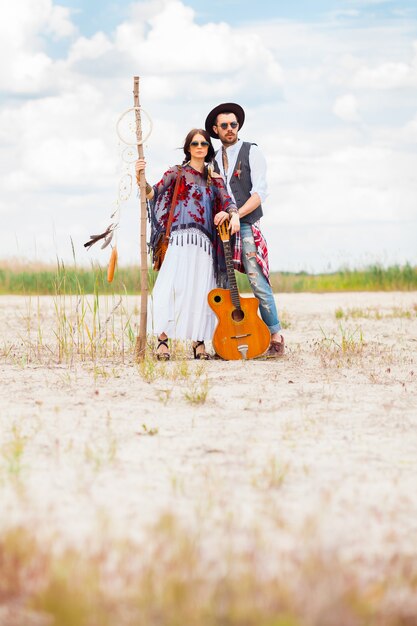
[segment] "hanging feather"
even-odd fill
[[[110,284],[113,280],[115,269],[115,267],[117,263],[118,255],[116,246],[114,246],[111,254],[108,267],[107,278],[107,279]]]
[[[112,231],[104,240],[104,242],[102,246],[101,245],[101,249],[105,249],[110,243],[112,241],[114,232]]]
[[[117,226],[117,224],[111,223],[108,227],[103,233],[95,235],[90,235],[90,241],[84,243],[84,247],[88,249],[93,245],[102,239],[106,239],[110,234],[112,236],[114,230]],[[108,243],[110,243],[110,239]]]

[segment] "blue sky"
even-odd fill
[[[249,0],[213,0],[209,2],[205,0],[193,0],[186,3],[196,11],[196,22],[203,23],[210,21],[225,21],[233,24],[237,24],[269,19],[287,19],[301,21],[319,21],[328,18],[331,14],[345,12],[345,18],[353,19],[357,18],[369,20],[415,18],[417,13],[416,3],[412,0],[389,0],[368,3],[359,1],[347,0],[336,2],[332,0],[297,0],[293,3],[286,0],[275,0],[256,2]],[[123,0],[102,1],[96,0],[83,1],[79,0],[62,0],[61,4],[74,10],[73,18],[83,34],[90,36],[98,30],[112,31],[122,19],[127,17],[130,4]],[[353,11],[358,11],[358,16],[353,15]]]
[[[3,227],[0,235],[1,257],[26,257],[53,262],[57,257],[72,260],[71,237],[80,263],[105,262],[108,251],[93,250],[87,254],[81,245],[91,232],[106,226],[115,207],[121,210],[118,245],[121,264],[137,260],[137,198],[134,188],[128,199],[120,201],[119,186],[133,172],[115,131],[117,118],[132,105],[132,76],[141,75],[141,102],[153,119],[153,132],[145,146],[150,181],[158,179],[166,168],[179,160],[178,147],[190,126],[201,126],[208,111],[220,101],[238,101],[246,110],[246,121],[240,137],[257,142],[267,156],[269,191],[263,222],[273,269],[317,271],[373,263],[417,262],[417,7],[410,0],[346,0],[338,2],[255,2],[160,0],[141,2],[61,0],[15,0],[4,7],[0,33],[0,211]]]

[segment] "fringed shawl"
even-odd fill
[[[202,174],[187,164],[182,167],[177,204],[175,208],[171,232],[189,229],[196,229],[203,233],[208,238],[212,245],[213,268],[218,284],[224,284],[226,269],[223,246],[214,223],[214,215],[221,211],[226,211],[231,207],[235,206],[233,201],[227,192],[223,179],[219,177],[211,178],[206,176],[206,169]],[[154,252],[156,244],[161,233],[165,232],[172,201],[173,193],[179,166],[174,166],[165,172],[161,180],[153,186],[154,196],[150,203],[151,236],[150,243],[151,250]]]

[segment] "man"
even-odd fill
[[[236,103],[223,103],[214,108],[206,118],[205,127],[210,136],[221,141],[223,148],[216,153],[215,162],[215,169],[223,175],[228,191],[238,207],[241,225],[240,236],[236,236],[234,260],[235,269],[247,274],[253,293],[258,300],[261,317],[271,332],[271,342],[266,357],[281,357],[284,353],[284,338],[280,333],[281,327],[269,279],[268,253],[266,243],[261,233],[259,220],[263,214],[262,203],[267,198],[266,167],[266,160],[257,145],[238,139],[238,132],[243,125],[245,117],[244,109]]]

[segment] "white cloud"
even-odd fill
[[[225,23],[208,23],[201,26],[194,21],[194,11],[177,0],[172,0],[163,4],[162,9],[152,14],[147,4],[146,20],[140,13],[138,4],[133,14],[138,18],[122,24],[117,28],[114,42],[115,50],[124,55],[126,67],[134,63],[140,72],[155,81],[156,76],[163,77],[165,94],[158,88],[156,97],[175,98],[187,98],[191,87],[193,98],[220,97],[236,97],[250,90],[261,90],[266,93],[277,93],[281,88],[283,80],[282,68],[269,49],[255,31],[243,36],[238,30]],[[160,87],[162,81],[154,84]]]
[[[178,0],[159,0],[133,3],[130,17],[111,33],[97,32],[89,38],[78,34],[66,10],[49,0],[20,0],[9,9],[10,29],[1,26],[0,86],[7,95],[0,110],[0,174],[2,223],[9,226],[1,233],[2,254],[15,254],[15,233],[22,249],[29,250],[35,238],[37,253],[53,259],[55,255],[72,257],[68,236],[73,235],[79,250],[83,239],[107,222],[118,196],[118,183],[128,166],[122,162],[114,125],[120,114],[132,105],[132,75],[141,75],[141,103],[154,119],[154,131],[145,148],[149,180],[156,180],[166,168],[183,157],[177,149],[189,128],[202,125],[208,111],[220,101],[241,101],[247,115],[241,138],[256,141],[267,155],[270,195],[265,207],[265,224],[273,264],[280,262],[280,234],[284,224],[301,230],[307,225],[331,224],[341,232],[350,224],[407,223],[417,219],[417,196],[416,169],[417,113],[410,114],[410,101],[416,103],[417,48],[410,37],[410,27],[353,28],[341,22],[339,27],[278,21],[240,27],[224,23],[197,23],[193,10]],[[122,263],[137,257],[137,198],[133,193],[124,210],[119,236]],[[44,42],[46,36],[68,39],[68,53],[59,61],[48,55]],[[95,256],[83,254],[82,262]]]
[[[51,5],[49,2],[50,8],[47,18],[46,29],[57,38],[65,38],[74,35],[76,31],[75,27],[70,18],[70,11],[67,7],[56,5]],[[34,6],[32,2],[30,6]]]
[[[343,57],[342,62],[342,74],[339,78],[341,82],[348,82],[352,87],[357,89],[396,90],[406,87],[417,87],[417,42],[413,42],[410,47],[411,58],[399,60],[395,59],[381,62],[376,62],[371,65],[367,59],[348,54]]]
[[[100,32],[95,34],[91,38],[79,37],[73,44],[68,55],[68,63],[70,66],[78,61],[96,59],[115,48],[109,38],[104,33]]]
[[[408,86],[413,86],[417,85],[417,68],[405,63],[399,63],[387,62],[374,67],[364,66],[359,68],[352,78],[351,82],[354,87],[370,89],[396,89]]]
[[[404,129],[404,139],[412,142],[417,143],[417,114],[416,114],[413,119],[409,121],[406,125]]]
[[[7,92],[16,94],[35,93],[47,88],[50,81],[49,74],[54,64],[52,59],[44,52],[44,36],[50,34],[57,38],[67,37],[75,33],[75,29],[69,17],[69,10],[63,7],[53,5],[51,0],[17,0],[7,3],[2,9],[2,18],[0,24],[0,89]]]
[[[2,183],[3,187],[11,191],[28,190],[43,191],[47,194],[49,188],[61,185],[65,190],[72,185],[77,189],[104,183],[114,164],[109,143],[107,130],[113,120],[103,104],[101,95],[94,87],[82,86],[70,93],[27,101],[24,105],[19,108],[3,112],[0,119],[9,130],[9,135],[2,134],[8,144],[18,137],[14,159],[9,159],[9,164]]]
[[[352,94],[346,94],[337,98],[334,104],[333,109],[334,114],[341,119],[348,122],[354,122],[359,120],[360,118],[358,111],[358,102],[356,97]]]
[[[364,145],[360,146],[343,145],[343,135],[333,137],[330,145],[317,145],[324,140],[318,135],[310,134],[311,145],[316,144],[316,152],[314,156],[303,147],[297,154],[293,144],[289,151],[285,149],[288,144],[283,136],[280,141],[281,151],[276,157],[272,155],[271,146],[267,145],[269,170],[275,169],[277,176],[272,179],[271,196],[276,199],[276,209],[269,219],[276,223],[324,223],[345,224],[350,222],[389,221],[399,221],[416,219],[417,180],[412,176],[417,167],[417,155],[408,155],[391,149]],[[331,144],[341,146],[337,149],[331,148]],[[300,137],[300,141],[305,143],[306,137]]]

